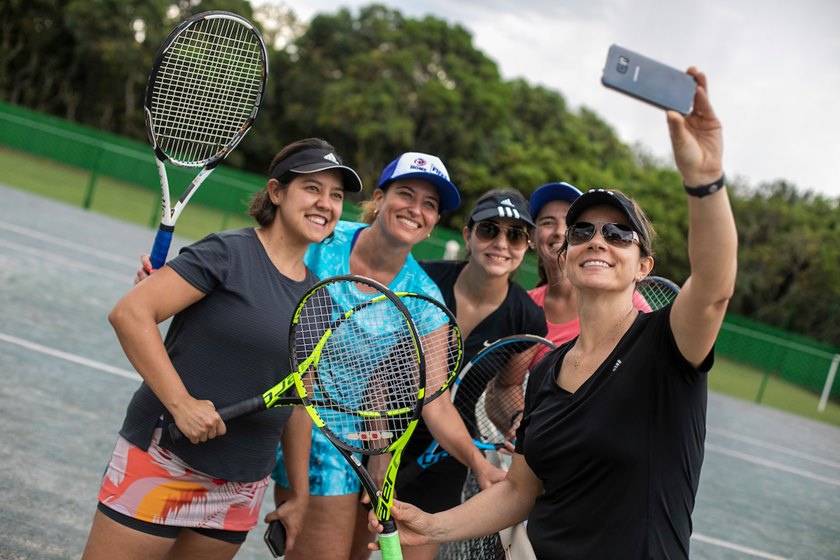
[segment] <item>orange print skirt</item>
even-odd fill
[[[260,509],[269,481],[268,476],[259,481],[244,483],[217,479],[193,469],[174,454],[158,445],[161,427],[157,429],[148,450],[144,451],[123,438],[119,438],[103,479],[98,498],[103,505],[120,513],[139,520],[163,525],[236,531],[248,531],[258,524]]]

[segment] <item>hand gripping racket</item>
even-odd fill
[[[159,49],[148,81],[144,103],[148,136],[153,147],[160,179],[162,196],[162,218],[151,253],[152,268],[158,269],[165,263],[176,222],[187,203],[211,172],[239,143],[251,127],[261,104],[268,70],[266,47],[257,29],[244,18],[228,12],[212,11],[195,15],[182,23],[173,31]],[[182,167],[203,167],[173,207],[170,202],[169,184],[165,165],[167,161]]]
[[[642,296],[653,311],[663,308],[673,302],[680,290],[679,286],[670,280],[662,277],[654,276],[643,278],[637,285],[636,289]]]
[[[500,339],[480,351],[461,371],[452,385],[451,399],[462,417],[475,445],[483,451],[504,449],[512,446],[524,407],[524,393],[530,368],[536,354],[543,349],[552,349],[557,346],[545,338],[532,335],[515,335]],[[406,467],[400,482],[405,485],[427,468],[449,455],[434,440],[416,462]]]

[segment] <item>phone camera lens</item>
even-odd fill
[[[629,67],[629,59],[624,56],[619,56],[617,67],[617,71],[621,74],[625,74]]]

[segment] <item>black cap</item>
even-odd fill
[[[301,174],[308,174],[337,168],[342,174],[344,191],[358,193],[362,190],[362,182],[357,173],[351,168],[343,164],[337,154],[328,150],[316,148],[310,148],[295,153],[281,160],[271,172],[271,177],[279,180],[289,172]]]
[[[628,220],[632,229],[636,231],[649,247],[650,242],[647,230],[642,226],[642,221],[637,214],[633,204],[628,198],[620,193],[604,189],[592,189],[578,197],[571,205],[566,215],[566,220],[567,226],[571,226],[577,221],[579,216],[587,209],[594,206],[606,205],[618,209]]]
[[[519,220],[531,227],[535,227],[527,202],[522,198],[503,192],[488,197],[479,201],[473,209],[469,221],[470,224],[476,222],[493,218],[510,218]]]

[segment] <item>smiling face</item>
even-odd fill
[[[277,206],[277,215],[289,239],[297,239],[306,243],[321,242],[332,233],[342,212],[344,196],[342,177],[339,171],[334,169],[315,173],[296,175],[287,188],[281,188],[279,183],[273,178],[269,184],[270,195]]]
[[[378,189],[374,191],[374,199],[378,212],[373,224],[381,228],[384,234],[397,243],[412,247],[427,237],[439,220],[440,199],[437,190],[431,183],[416,179],[395,180],[385,191]]]
[[[618,210],[610,206],[595,206],[586,210],[578,217],[577,222],[587,222],[598,224],[596,233],[589,241],[576,245],[570,245],[560,257],[559,262],[565,273],[575,286],[582,288],[596,288],[612,290],[623,290],[635,284],[637,278],[647,275],[653,267],[653,257],[643,256],[638,244],[633,243],[625,247],[610,244],[605,241],[600,231],[600,224],[613,222],[629,226],[629,220]]]
[[[563,244],[566,227],[565,218],[571,203],[564,200],[555,200],[544,204],[535,220],[536,226],[534,241],[534,247],[543,265],[550,270],[558,268],[557,259],[558,253]]]
[[[475,231],[480,222],[474,224],[470,227],[464,228],[463,233],[468,250],[470,264],[478,267],[488,275],[493,277],[508,276],[516,270],[522,262],[528,245],[524,244],[518,247],[512,246],[508,239],[507,229],[523,231],[527,233],[527,228],[522,221],[511,218],[495,218],[481,222],[492,222],[502,227],[495,239],[483,240]]]

